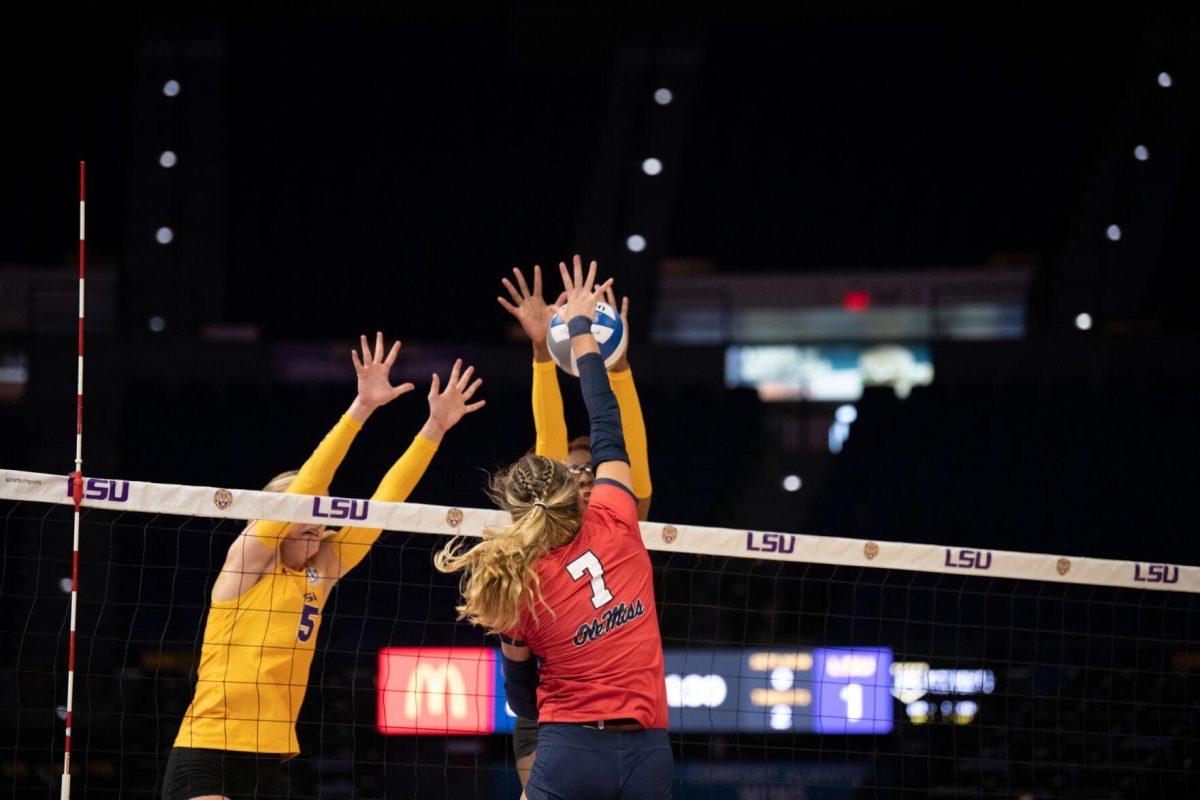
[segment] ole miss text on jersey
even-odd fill
[[[528,646],[541,660],[538,696],[539,722],[563,723],[632,718],[648,729],[668,727],[662,646],[655,605],[651,562],[640,535],[635,498],[626,487],[602,479],[595,482],[578,536],[570,543],[547,553],[536,564],[545,603],[538,602],[536,618],[526,607],[518,627],[505,638]]]

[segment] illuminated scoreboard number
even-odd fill
[[[828,734],[889,734],[893,726],[892,678],[890,672],[892,653],[889,648],[817,648],[814,652],[814,677],[816,685],[812,719],[814,732]]]
[[[788,732],[806,732],[812,730],[814,694],[814,653],[810,650],[741,650],[741,663],[738,723],[737,730],[747,732],[779,733]]]

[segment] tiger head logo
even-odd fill
[[[661,533],[662,541],[666,544],[670,544],[676,541],[678,534],[678,530],[676,526],[668,524],[669,525],[664,526]]]
[[[866,542],[863,548],[863,555],[869,560],[873,560],[878,556],[880,549],[878,544],[874,542]]]
[[[219,489],[214,492],[213,501],[215,507],[221,510],[227,510],[232,504],[234,499],[231,491],[226,489]]]
[[[451,508],[447,511],[446,518],[446,523],[452,528],[456,528],[463,522],[463,513],[461,509],[457,508]]]

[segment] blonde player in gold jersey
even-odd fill
[[[166,800],[266,798],[286,796],[282,763],[299,752],[295,725],[306,691],[323,605],[337,582],[360,562],[381,533],[380,529],[350,527],[334,530],[315,525],[252,521],[231,545],[212,592],[194,698],[186,712],[168,760],[162,797]],[[265,490],[310,495],[324,495],[358,431],[375,410],[414,388],[411,383],[393,387],[388,375],[400,349],[399,341],[385,354],[383,335],[378,333],[373,352],[362,336],[362,357],[352,352],[359,388],[354,402],[299,471],[279,474]],[[470,402],[482,381],[472,379],[474,367],[463,370],[461,360],[455,363],[444,391],[435,373],[428,397],[430,416],[405,453],[385,475],[371,501],[403,502],[423,475],[445,433],[467,414],[483,407],[484,401]]]

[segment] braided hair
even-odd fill
[[[459,586],[464,601],[456,607],[458,616],[493,633],[507,633],[517,626],[523,608],[529,608],[536,621],[538,602],[544,605],[539,577],[533,565],[546,553],[573,540],[582,524],[582,512],[578,499],[578,480],[562,462],[542,456],[530,454],[492,476],[487,493],[498,506],[512,514],[513,524],[499,530],[484,530],[482,541],[464,551],[462,540],[456,537],[434,557],[434,566],[443,573],[464,572]]]

